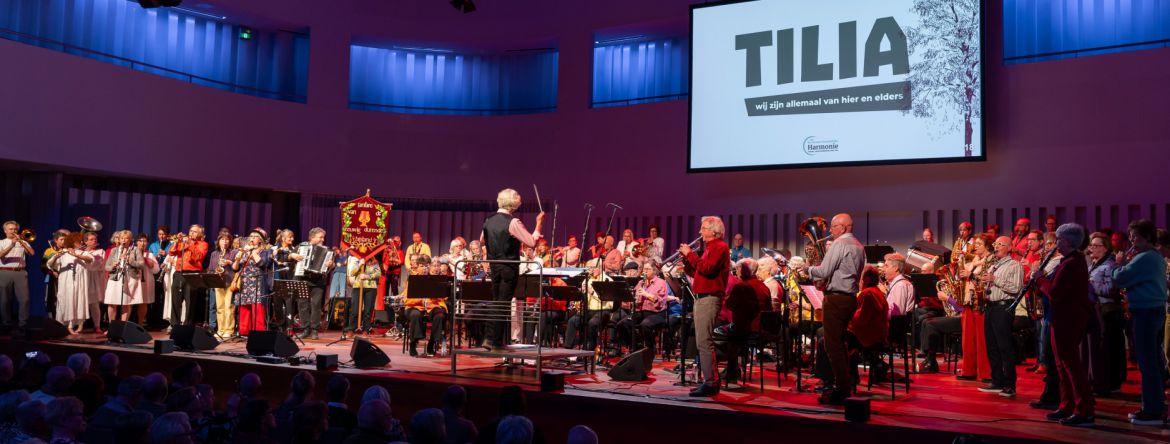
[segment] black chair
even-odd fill
[[[782,312],[776,311],[762,311],[760,314],[760,331],[758,332],[757,347],[758,353],[762,353],[764,348],[771,345],[776,352],[776,361],[777,387],[782,387],[781,378],[781,360],[785,359],[785,366],[790,358],[788,357],[789,353],[782,352],[784,349],[784,330],[786,326],[785,320]],[[763,388],[763,364],[761,361],[761,391]],[[788,374],[787,370],[784,370],[784,379],[787,379]]]

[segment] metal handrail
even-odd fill
[[[507,260],[473,259],[460,258],[452,264],[457,269],[468,263],[507,264],[523,265],[528,264],[537,265],[538,288],[537,301],[542,297],[544,284],[543,277],[544,266],[542,262],[531,260]],[[453,334],[448,336],[448,348],[451,352],[451,372],[454,376],[457,371],[457,361],[458,353],[455,347],[455,339]],[[451,300],[455,307],[460,307],[462,303],[459,297],[459,282],[471,282],[470,278],[455,281],[451,288]],[[545,316],[543,305],[538,302],[535,306],[535,310],[537,322],[535,332],[540,339],[540,326],[544,324]],[[536,374],[540,375],[542,371],[543,360],[541,359],[543,338],[536,341]],[[452,309],[452,327],[460,320],[468,320],[468,314],[460,314],[461,310]],[[486,302],[499,304],[504,301],[493,301]],[[472,315],[471,319],[480,320],[478,316]],[[503,309],[494,309],[493,311],[503,311]],[[522,311],[528,307],[521,307]],[[489,316],[486,318],[495,319]],[[522,324],[524,318],[522,314]]]
[[[367,107],[388,108],[412,110],[435,111],[466,112],[470,113],[474,112],[491,113],[514,113],[541,112],[556,111],[556,106],[518,108],[461,108],[431,107],[400,105],[372,103],[368,102],[350,101],[349,103],[350,107],[356,106]]]
[[[645,103],[651,103],[657,101],[664,101],[668,99],[682,99],[687,97],[691,94],[688,92],[685,93],[665,94],[666,95],[649,96],[634,98],[603,101],[596,101],[592,102],[592,106],[614,104],[624,104],[629,105],[636,101],[648,101]]]
[[[285,101],[305,102],[307,97],[303,95],[268,90],[226,82],[196,75],[140,61],[54,40],[9,29],[0,27],[0,37],[16,42],[23,43],[20,39],[27,39],[41,43],[61,46],[59,52],[68,53],[72,51],[82,52],[87,54],[111,59],[129,64],[129,68],[137,71],[148,72],[138,67],[162,71],[177,75],[186,77],[187,83],[198,84],[196,80],[222,86],[254,92],[248,95],[260,97],[267,95],[276,96]]]

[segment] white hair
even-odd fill
[[[701,220],[702,226],[711,230],[717,237],[721,238],[724,236],[725,232],[724,224],[721,218],[717,216],[704,216]]]
[[[499,191],[496,199],[498,208],[508,211],[509,213],[518,209],[521,204],[521,198],[518,192],[510,188]]]
[[[788,259],[788,266],[791,268],[799,268],[806,264],[806,260],[800,256],[794,256]]]
[[[1067,223],[1059,226],[1055,231],[1055,235],[1058,239],[1062,238],[1066,240],[1073,249],[1079,249],[1085,237],[1085,230],[1083,226],[1075,223]]]
[[[736,262],[735,267],[737,276],[754,276],[758,268],[757,262],[754,258],[746,257]]]
[[[391,399],[389,392],[384,387],[375,385],[368,388],[363,394],[362,402],[363,404],[372,400],[382,400],[388,405],[390,405]]]
[[[772,257],[764,256],[756,261],[757,267],[756,275],[765,278],[773,275],[779,267],[778,263]]]

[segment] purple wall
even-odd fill
[[[6,61],[0,81],[0,157],[113,173],[286,190],[357,195],[371,187],[376,195],[492,199],[496,190],[510,185],[529,198],[532,182],[539,184],[544,198],[560,200],[562,222],[579,232],[582,202],[621,202],[627,215],[665,215],[871,212],[871,238],[903,242],[916,234],[924,219],[945,210],[936,223],[950,231],[952,212],[1015,209],[1066,215],[1105,210],[1166,221],[1170,134],[1163,127],[1170,119],[1170,48],[1038,63],[1003,66],[999,1],[989,1],[986,79],[987,162],[685,175],[687,101],[678,101],[599,109],[588,108],[593,30],[639,22],[686,26],[685,1],[593,2],[573,11],[556,2],[516,2],[548,17],[511,16],[494,3],[469,16],[458,14],[443,2],[410,2],[392,19],[389,5],[350,17],[355,2],[330,2],[259,0],[243,7],[273,11],[275,19],[312,28],[308,105],[271,101],[196,86],[0,39],[0,57]],[[486,40],[485,46],[524,47],[553,42],[560,48],[559,111],[545,114],[496,117],[421,116],[346,110],[348,45],[351,36],[367,40],[407,38],[432,44]]]

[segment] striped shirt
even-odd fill
[[[1024,283],[1024,271],[1023,267],[1020,263],[1009,256],[1006,256],[995,261],[991,268],[994,278],[994,282],[989,285],[989,291],[987,295],[987,301],[992,302],[996,302],[1014,299],[1016,295],[1020,292]]]

